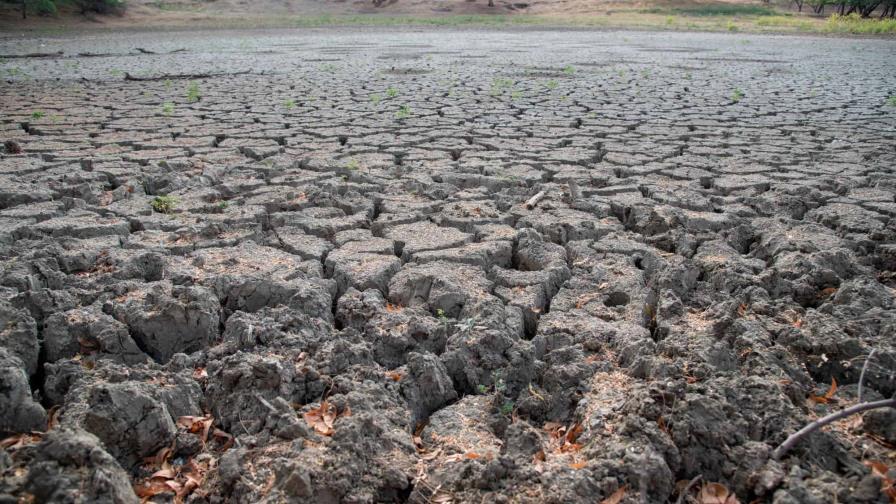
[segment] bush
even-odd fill
[[[74,4],[80,9],[82,14],[91,13],[120,15],[124,14],[126,7],[124,0],[74,0]]]
[[[896,19],[871,19],[863,18],[857,13],[853,13],[848,15],[842,16],[838,14],[834,14],[829,17],[825,25],[825,30],[831,32],[861,34],[896,34]]]
[[[37,0],[34,4],[34,10],[38,15],[43,16],[55,16],[57,13],[57,9],[56,5],[53,0]]]

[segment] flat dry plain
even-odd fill
[[[857,403],[860,372],[870,352],[862,400],[884,399],[896,393],[896,243],[896,105],[896,42],[883,40],[598,31],[339,28],[320,30],[91,33],[0,38],[0,140],[7,142],[0,163],[0,428],[8,437],[0,454],[1,502],[511,502],[723,502],[727,491],[745,503],[887,503],[878,472],[895,464],[896,409],[848,418],[802,440],[778,462],[770,450],[814,418]]]

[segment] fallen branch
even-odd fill
[[[525,207],[530,210],[534,208],[545,196],[545,191],[540,191],[528,200],[525,203]]]
[[[863,365],[858,385],[858,392],[857,394],[859,402],[862,402],[863,394],[863,384],[868,365],[871,360],[876,352],[876,347],[870,352]]]
[[[884,408],[896,408],[896,398],[861,403],[837,412],[831,414],[814,421],[790,436],[773,451],[772,456],[772,460],[780,460],[782,456],[795,446],[801,439],[807,436],[811,433],[828,424],[846,417],[869,410]]]
[[[247,74],[251,72],[246,71],[231,73],[207,74],[165,74],[157,76],[148,76],[144,77],[132,75],[126,72],[124,78],[126,81],[149,81],[172,80],[188,80],[209,78],[226,77]]]

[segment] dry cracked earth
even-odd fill
[[[114,33],[0,38],[0,140],[7,142],[0,160],[0,432],[0,502],[440,502],[734,502],[819,503],[887,503],[886,465],[896,465],[896,410],[880,410],[849,418],[804,439],[778,462],[769,456],[774,447],[810,420],[858,402],[860,369],[874,350],[863,384],[864,400],[888,398],[896,392],[896,243],[896,108],[885,103],[896,91],[894,41],[759,36],[535,30],[509,31],[327,29],[316,31]]]

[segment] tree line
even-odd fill
[[[891,17],[889,18],[896,18],[896,0],[793,0],[801,13],[804,5],[810,7],[815,14],[823,14],[826,7],[832,6],[839,15],[850,15],[855,13],[864,18],[870,17],[880,8],[879,18]]]

